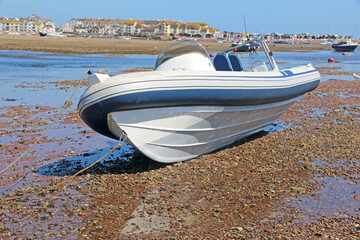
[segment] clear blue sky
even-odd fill
[[[285,33],[298,33],[323,34],[327,33],[349,35],[360,38],[360,0],[259,0],[251,1],[239,0],[235,1],[225,0],[182,0],[178,1],[164,0],[67,0],[0,0],[0,17],[25,17],[33,13],[45,18],[53,18],[57,26],[68,21],[72,18],[95,17],[101,17],[127,19],[131,18],[136,19],[152,20],[157,19],[180,20],[184,22],[205,22],[221,31],[229,31],[244,32],[243,14],[246,16],[247,28],[249,32],[268,33],[274,32]]]

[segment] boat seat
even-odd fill
[[[244,71],[244,67],[240,58],[238,54],[234,52],[233,52],[228,55],[230,56],[228,56],[232,66],[232,69],[235,71]]]
[[[218,71],[231,71],[233,70],[229,58],[226,53],[220,52],[215,57],[213,61],[215,68]]]

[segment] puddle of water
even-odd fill
[[[315,161],[313,161],[314,170],[319,169],[325,166],[335,168],[341,168],[350,169],[351,167],[347,164],[345,160],[335,160],[337,161],[331,160],[332,161],[325,159],[327,158],[317,158],[319,159],[315,159]]]
[[[347,92],[341,92],[337,94],[338,97],[344,99],[348,98],[352,98],[359,97],[359,95],[354,94],[350,94]]]
[[[105,148],[75,156],[74,157],[66,158],[54,163],[52,163],[38,169],[37,173],[41,175],[50,176],[62,176],[75,174],[78,171],[90,165],[102,157],[111,150],[110,149],[116,145],[116,142],[110,142],[107,144],[112,145]],[[109,169],[117,165],[122,161],[130,161],[131,157],[134,153],[134,149],[126,143],[123,143],[120,149],[118,149],[102,160],[96,166],[102,165],[101,166]]]
[[[360,187],[357,183],[357,181],[348,180],[342,177],[316,177],[315,181],[321,183],[321,189],[313,194],[285,200],[292,208],[301,212],[301,216],[293,223],[300,223],[311,224],[312,222],[322,218],[348,218],[360,215]],[[324,158],[318,158],[313,162],[314,170],[317,170],[326,167],[326,168],[343,169],[349,169],[352,167],[344,160],[336,160]],[[352,179],[359,179],[360,175],[351,176]]]
[[[353,76],[349,75],[326,75],[322,74],[321,77],[321,82],[323,82],[333,80],[341,80],[339,79],[344,80],[351,81],[355,80]]]
[[[290,125],[287,125],[283,122],[279,123],[279,122],[275,124],[272,124],[269,126],[265,128],[264,127],[264,131],[269,133],[273,132],[285,130],[283,129],[290,127]]]
[[[324,117],[324,115],[328,112],[321,110],[323,109],[317,108],[311,108],[311,111],[308,111],[312,113],[308,113],[313,117],[315,117],[319,118]]]
[[[291,207],[302,212],[301,218],[297,219],[294,223],[301,222],[306,224],[310,224],[314,221],[323,217],[330,218],[347,218],[359,215],[360,213],[360,204],[358,199],[357,199],[360,194],[360,186],[354,184],[350,181],[339,177],[335,178],[327,177],[325,179],[316,179],[321,182],[323,186],[314,196],[302,196],[295,199],[290,199],[288,203]]]

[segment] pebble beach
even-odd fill
[[[126,144],[86,171],[74,177],[76,173],[107,153],[117,142],[100,136],[85,125],[79,117],[76,107],[77,99],[67,102],[67,107],[62,117],[28,154],[0,175],[0,239],[7,239],[341,239],[360,239],[360,233],[360,100],[360,81],[351,78],[354,71],[350,70],[340,61],[327,66],[327,59],[323,59],[319,71],[326,81],[322,81],[317,89],[306,94],[276,121],[271,130],[258,133],[215,152],[190,160],[173,164],[161,164],[148,159]],[[59,91],[65,95],[64,99],[70,96],[79,82],[80,75],[78,79],[29,81],[23,80],[0,99],[0,170],[4,169],[32,145],[57,115],[65,102],[61,100],[57,104],[29,103],[11,95],[11,91],[22,91],[29,94],[44,94]],[[54,52],[58,54],[156,54],[173,42],[162,41],[66,38],[42,38],[35,36],[14,36],[0,35],[0,50]],[[331,47],[316,45],[269,46],[273,52],[291,51],[302,52],[331,51]],[[230,45],[208,42],[208,52],[223,50]],[[147,65],[123,70],[123,72],[148,71]],[[7,80],[0,75],[0,84],[5,86]]]

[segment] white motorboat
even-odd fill
[[[127,141],[148,157],[158,162],[169,163],[190,159],[211,152],[264,129],[268,127],[297,100],[305,93],[314,89],[318,86],[320,79],[320,73],[310,64],[283,70],[279,70],[267,45],[262,40],[252,40],[260,43],[267,57],[268,63],[256,61],[249,70],[245,69],[238,54],[232,51],[239,46],[218,53],[212,61],[204,47],[194,42],[179,42],[163,50],[157,58],[154,71],[123,74],[114,76],[98,73],[92,74],[88,79],[90,86],[82,95],[78,105],[80,117],[95,131],[111,138],[120,139],[123,133],[127,133]]]
[[[339,43],[336,43],[332,44],[332,49],[333,47],[334,51],[341,52],[354,52],[358,45],[359,44],[354,43],[350,41],[343,41]]]

